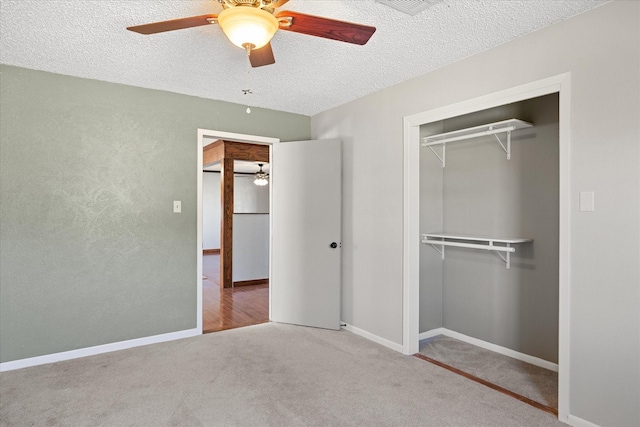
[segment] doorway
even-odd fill
[[[197,293],[197,327],[200,332],[208,331],[204,326],[204,304],[217,306],[218,314],[235,313],[242,326],[255,323],[244,314],[239,308],[252,306],[254,297],[264,300],[269,297],[268,285],[261,285],[262,288],[252,294],[241,288],[234,288],[233,284],[232,267],[227,271],[227,288],[224,287],[224,278],[220,277],[225,267],[221,260],[221,253],[203,253],[203,249],[217,249],[215,248],[203,248],[203,193],[204,175],[203,171],[204,157],[203,152],[204,148],[219,140],[255,144],[268,145],[279,143],[279,139],[273,138],[199,129],[198,133],[197,186]],[[220,318],[214,319],[208,319],[219,325],[215,330],[228,329],[229,323]],[[227,242],[233,240],[232,227],[227,232]],[[206,262],[207,279],[203,279],[205,262]],[[225,215],[233,217],[233,209]],[[221,229],[220,239],[224,239],[223,234],[225,230]],[[225,298],[225,294],[232,295],[233,298]],[[256,312],[255,307],[248,309]],[[258,315],[264,317],[264,311]],[[232,256],[232,250],[227,254]],[[224,247],[220,245],[221,252]],[[227,176],[233,176],[233,172]],[[239,323],[232,319],[234,323]]]
[[[281,145],[279,139],[199,129],[197,145],[197,258],[196,313],[197,329],[201,334],[203,329],[202,244],[202,183],[203,147],[219,139],[260,144],[270,144],[270,187],[269,242],[270,253],[269,272],[269,318],[273,321],[336,330],[340,330],[341,264],[341,234],[342,166],[341,143],[339,139],[325,140],[290,141]],[[322,164],[326,173],[310,173],[318,164]]]
[[[235,160],[233,166],[233,189],[226,189],[233,192],[233,198],[223,197],[222,162],[203,165],[203,332],[207,333],[264,323],[269,321],[269,199],[270,189],[268,177],[269,163]],[[233,240],[232,247],[225,247],[224,254],[229,258],[228,262],[223,262],[221,254],[221,236],[225,234],[223,228],[232,228]],[[230,273],[227,287],[221,279],[221,269],[222,265]],[[233,216],[224,221],[222,213],[226,211],[224,203],[232,203],[228,212]],[[265,180],[255,184],[256,174],[261,170],[267,175]],[[211,144],[204,149],[215,146]],[[233,222],[227,223],[230,218]]]
[[[419,349],[420,313],[420,160],[421,141],[420,128],[424,125],[521,101],[555,93],[559,93],[559,240],[558,317],[558,416],[561,421],[567,422],[569,411],[569,325],[568,321],[569,309],[569,240],[568,236],[569,226],[569,148],[570,136],[569,131],[570,109],[570,73],[561,75],[483,96],[456,104],[409,116],[404,118],[404,220],[403,329],[403,353],[408,354],[417,354]]]
[[[213,332],[268,322],[269,286],[269,184],[268,175],[262,168],[268,166],[270,146],[265,144],[257,144],[219,139],[203,148],[203,204],[204,224],[203,271],[203,332]]]

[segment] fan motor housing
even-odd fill
[[[261,7],[265,4],[270,4],[272,1],[250,0],[219,0],[225,8],[230,8],[239,6],[243,6],[256,7],[256,8]]]

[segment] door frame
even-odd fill
[[[568,423],[570,387],[570,240],[570,156],[571,134],[570,124],[571,100],[571,72],[559,75],[420,113],[404,117],[403,124],[404,151],[403,192],[404,201],[403,242],[403,354],[417,354],[419,347],[419,265],[420,241],[419,237],[420,199],[419,187],[420,173],[420,126],[429,123],[554,93],[559,93],[559,300],[558,349],[558,417],[560,421]]]
[[[203,297],[202,290],[203,262],[202,258],[203,254],[203,217],[202,210],[203,204],[202,200],[203,196],[203,148],[213,142],[220,139],[230,141],[245,143],[265,144],[269,145],[280,143],[280,139],[276,138],[253,135],[240,134],[199,128],[197,132],[197,162],[196,166],[197,176],[197,227],[196,250],[197,257],[196,274],[197,305],[196,316],[196,329],[199,334],[202,334],[203,328]],[[270,235],[272,221],[270,216]],[[271,173],[273,173],[273,165],[271,165]]]

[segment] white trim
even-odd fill
[[[570,212],[571,208],[570,181],[571,113],[571,75],[567,72],[560,81],[559,98],[559,303],[558,338],[559,344],[558,363],[559,367],[558,376],[558,417],[560,421],[567,423],[570,412],[569,400],[570,394],[570,315],[571,311],[570,292],[571,285],[570,268]]]
[[[268,265],[269,272],[269,282],[268,305],[269,321],[272,321],[271,315],[272,311],[272,291],[271,293],[272,285],[272,261],[273,257],[270,255],[275,252],[273,252],[273,235],[272,230],[274,229],[273,220],[273,215],[269,214],[269,267]],[[269,213],[273,212],[273,192],[270,187],[269,196]],[[269,152],[270,174],[273,175],[273,150],[270,149]]]
[[[447,330],[444,328],[437,328],[431,330],[420,333],[418,337],[420,341],[440,335],[446,335],[445,331]]]
[[[600,427],[600,426],[596,424],[580,418],[573,415],[569,415],[568,418],[567,423],[572,426],[575,427]]]
[[[196,274],[197,304],[196,317],[197,329],[202,335],[203,323],[202,325],[203,309],[202,280],[203,275],[202,266],[203,219],[202,215],[203,195],[202,181],[203,155],[203,148],[213,142],[220,139],[245,143],[272,144],[279,143],[281,139],[254,135],[240,134],[199,128],[197,131],[197,162],[196,166],[197,176],[197,243],[196,247],[197,261]],[[269,235],[271,241],[272,216],[270,215]],[[271,292],[269,292],[269,313],[271,313]],[[270,173],[273,173],[273,166],[271,166]],[[271,194],[274,192],[270,192],[270,205],[271,203]],[[269,272],[269,278],[271,278],[271,272]]]
[[[419,333],[419,276],[420,254],[419,217],[420,207],[419,188],[420,166],[420,131],[419,126],[425,123],[418,116],[404,117],[404,186],[403,196],[404,200],[403,243],[403,353],[409,355],[417,353],[419,349],[418,337]]]
[[[469,344],[507,356],[536,366],[556,372],[558,372],[558,364],[533,356],[526,354],[501,346],[482,340],[472,337],[444,328],[438,328],[420,334],[420,340],[439,335],[447,336]]]
[[[196,213],[197,217],[196,256],[196,290],[197,294],[196,305],[196,328],[202,335],[203,325],[203,292],[202,288],[203,272],[203,196],[203,174],[202,170],[203,166],[203,152],[205,131],[198,128],[197,135],[197,157],[198,173],[196,174],[197,180],[197,192]]]
[[[553,93],[559,93],[559,116],[560,126],[559,145],[560,167],[559,190],[560,201],[559,206],[559,346],[559,380],[558,391],[559,421],[568,422],[569,411],[570,357],[570,269],[569,225],[570,199],[570,163],[571,127],[570,123],[571,103],[571,73],[565,73],[541,80],[417,114],[404,117],[404,179],[403,198],[404,202],[403,245],[403,354],[413,354],[418,351],[419,319],[419,176],[420,125],[429,123]]]
[[[343,329],[350,332],[374,342],[381,345],[398,352],[404,351],[402,345],[383,338],[361,329],[345,323],[346,322],[341,322]]]
[[[85,357],[121,350],[132,348],[197,336],[201,334],[201,331],[197,329],[192,329],[163,334],[107,344],[90,347],[57,353],[0,363],[0,372],[2,372],[57,362]]]

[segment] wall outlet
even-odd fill
[[[173,212],[176,213],[181,213],[181,201],[174,201],[173,204]]]

